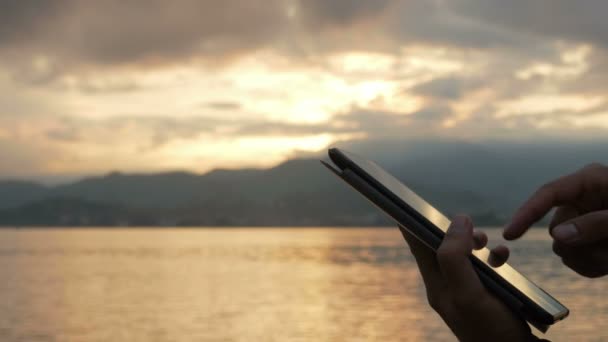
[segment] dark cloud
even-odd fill
[[[605,94],[608,81],[608,24],[604,14],[608,12],[608,2],[603,0],[588,0],[576,2],[565,0],[538,0],[534,1],[518,0],[511,1],[491,0],[455,0],[444,2],[448,10],[458,15],[486,26],[528,37],[528,40],[542,46],[548,43],[563,42],[574,44],[587,44],[592,47],[588,60],[588,68],[582,75],[558,84],[567,92],[580,92]],[[519,51],[532,62],[544,61],[551,57],[547,55],[541,57],[531,53],[532,47]]]
[[[212,1],[185,0],[170,2],[160,0],[146,1],[122,1],[118,0],[96,1],[55,0],[33,1],[3,1],[0,13],[0,39],[3,43],[1,54],[18,62],[19,57],[43,55],[55,63],[58,68],[72,68],[76,65],[88,64],[99,65],[114,65],[138,63],[156,63],[202,57],[225,57],[230,54],[258,48],[269,42],[281,32],[286,16],[284,2],[277,0],[256,0],[243,2],[238,0]]]
[[[363,133],[369,138],[388,137],[421,136],[438,133],[443,119],[449,118],[452,114],[449,108],[441,106],[429,106],[413,113],[404,113],[354,108],[350,111],[335,118],[335,127],[341,128],[348,127],[352,133]]]
[[[388,8],[392,1],[390,0],[377,0],[373,1],[365,0],[335,0],[331,1],[319,0],[301,0],[299,3],[298,14],[306,24],[316,28],[328,26],[332,27],[337,26],[346,26],[351,25],[359,20],[365,20],[380,14]]]
[[[244,2],[236,0],[220,1],[183,1],[179,3],[158,0],[154,1],[113,1],[95,2],[100,7],[91,9],[87,12],[96,12],[91,17],[92,22],[82,27],[87,31],[75,38],[80,44],[84,56],[102,63],[118,63],[136,60],[172,58],[176,55],[199,54],[204,55],[228,54],[258,47],[271,40],[279,32],[285,18],[285,11],[279,0],[257,0]],[[85,39],[88,35],[95,36],[95,40]],[[106,19],[113,18],[110,25]]]
[[[419,95],[442,99],[453,100],[459,99],[468,92],[477,89],[484,84],[480,80],[471,78],[459,77],[454,75],[445,77],[433,79],[427,82],[419,84],[412,88],[410,91]]]
[[[326,37],[317,35],[319,31],[326,27],[332,30],[345,30],[341,35],[328,37],[356,44],[357,37],[365,37],[370,48],[385,36],[391,36],[397,44],[443,44],[470,47],[487,47],[524,44],[528,49],[538,44],[517,31],[527,25],[515,21],[512,27],[505,28],[483,21],[495,18],[491,10],[512,7],[516,13],[525,12],[530,6],[520,1],[513,5],[504,5],[495,1],[494,6],[479,4],[474,0],[462,1],[453,6],[442,2],[417,0],[407,1],[385,0],[373,1],[363,0],[349,1],[345,0],[325,1],[320,0],[296,1],[295,19],[290,20],[288,2],[278,0],[172,1],[123,1],[115,0],[88,2],[70,0],[2,1],[0,15],[0,41],[13,58],[27,54],[41,54],[55,60],[60,68],[69,68],[79,63],[103,65],[166,62],[195,58],[210,58],[251,51],[264,46],[280,46],[280,40],[295,41],[288,45],[315,44],[313,37],[321,45]],[[368,22],[374,18],[379,19],[364,28],[352,26],[359,22]],[[597,29],[588,29],[590,35],[599,35],[605,25],[601,24]],[[569,33],[568,22],[564,21],[559,32]],[[537,16],[527,24],[533,29]],[[469,7],[482,8],[475,11],[468,11]],[[305,23],[303,27],[296,27],[299,22]],[[468,12],[479,13],[474,18]]]
[[[466,48],[490,48],[519,46],[523,45],[527,47],[532,46],[526,37],[515,34],[511,31],[505,31],[489,25],[470,20],[465,17],[457,15],[446,9],[445,3],[437,1],[413,0],[415,1],[399,1],[387,22],[389,31],[398,42],[415,43],[433,45],[439,45]]]
[[[449,118],[452,114],[451,110],[446,106],[428,106],[408,115],[411,120],[415,120],[419,122],[426,122],[439,123],[444,120]]]
[[[586,1],[584,5],[564,0],[523,1],[473,0],[438,1],[416,0],[354,0],[296,0],[289,2],[279,0],[221,1],[208,0],[150,1],[135,0],[129,1],[23,0],[8,0],[0,3],[0,57],[14,65],[18,79],[28,82],[43,83],[74,68],[134,65],[142,67],[158,64],[203,60],[228,61],[235,56],[267,47],[292,55],[300,53],[318,55],[337,50],[373,50],[382,49],[396,51],[403,46],[416,45],[448,46],[463,49],[494,49],[503,54],[521,54],[530,60],[551,58],[555,53],[553,43],[564,39],[601,45],[608,43],[608,24],[603,18],[608,6],[603,0]],[[41,56],[47,59],[45,68],[32,68],[32,59]]]
[[[567,0],[538,0],[534,1],[518,0],[507,1],[495,0],[456,0],[444,2],[448,9],[462,16],[496,27],[501,27],[510,31],[552,39],[564,40],[568,39],[578,42],[587,42],[604,46],[608,46],[608,23],[605,19],[605,15],[608,11],[608,2],[601,0],[588,0],[575,2]]]
[[[56,18],[58,14],[67,3],[66,1],[58,0],[3,0],[0,4],[0,47],[4,47],[11,44],[15,44],[19,45],[24,44],[26,40],[31,40],[33,35],[41,34],[41,31],[45,29],[46,24]]]

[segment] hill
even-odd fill
[[[75,182],[51,187],[30,182],[8,181],[0,182],[0,226],[117,226],[130,225],[191,226],[352,226],[390,224],[385,217],[328,171],[311,155],[291,160],[269,169],[217,170],[204,174],[177,172],[154,174],[126,174],[115,172],[102,176],[85,178]],[[520,202],[540,184],[557,176],[575,170],[592,161],[606,162],[606,154],[599,144],[515,144],[493,143],[475,144],[457,141],[400,141],[351,142],[338,145],[376,161],[441,210],[448,214],[463,212],[471,214],[480,225],[503,224]]]

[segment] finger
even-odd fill
[[[473,231],[474,248],[475,250],[479,250],[483,248],[487,245],[488,241],[488,238],[485,232],[475,229]]]
[[[608,270],[608,240],[601,241],[603,242],[587,245],[578,246],[564,245],[556,241],[553,244],[553,251],[560,256],[564,264],[581,275],[593,278],[606,274]]]
[[[452,298],[465,301],[479,294],[483,287],[474,269],[470,259],[473,246],[473,229],[471,220],[465,216],[459,216],[454,219],[443,240],[437,252],[437,258],[440,270],[447,287],[452,294]]]
[[[560,224],[551,231],[553,238],[560,243],[566,245],[577,246],[591,244],[608,238],[608,210],[597,211],[586,214]]]
[[[544,217],[553,207],[565,204],[568,202],[576,200],[584,190],[583,184],[585,175],[582,171],[560,178],[541,187],[518,209],[511,221],[505,228],[503,232],[504,239],[512,240],[517,238],[524,234],[532,225]]]
[[[553,228],[562,223],[570,220],[580,215],[579,209],[574,206],[564,205],[557,208],[549,226],[549,231],[551,232]]]
[[[404,228],[400,226],[399,228],[411,251],[414,256],[422,277],[429,296],[432,294],[439,294],[443,289],[443,279],[440,273],[436,258],[435,252],[411,234]]]
[[[564,257],[576,254],[577,250],[575,247],[563,244],[558,241],[554,240],[552,245],[552,249],[555,254],[561,257]]]
[[[566,245],[554,240],[552,248],[554,253],[564,259],[573,259],[582,260],[589,263],[592,266],[597,267],[598,263],[604,264],[608,265],[608,240],[605,240],[606,242],[578,246],[574,245]]]
[[[563,264],[574,271],[580,275],[590,278],[596,278],[607,274],[606,268],[602,266],[598,267],[594,266],[595,260],[584,259],[576,258],[562,258]]]
[[[503,265],[508,259],[510,254],[510,250],[504,245],[500,245],[492,249],[490,255],[488,259],[489,264],[493,267],[499,267]]]

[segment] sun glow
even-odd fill
[[[581,128],[593,128],[597,129],[598,128],[603,129],[608,128],[608,112],[603,112],[584,116],[580,116],[572,117],[569,121],[573,123],[576,127]]]
[[[583,94],[561,94],[557,86],[559,82],[576,78],[587,70],[592,48],[582,45],[565,47],[554,61],[536,61],[519,70],[510,70],[519,80],[533,80],[538,76],[549,80],[533,94],[517,97],[504,97],[499,89],[484,86],[467,90],[460,98],[445,98],[422,95],[416,92],[416,86],[437,79],[477,79],[490,64],[483,53],[464,53],[449,48],[409,47],[388,53],[372,52],[351,52],[332,53],[315,60],[292,58],[275,49],[262,48],[225,63],[207,64],[196,59],[180,64],[169,64],[158,68],[130,67],[67,72],[54,81],[53,86],[21,89],[0,101],[3,111],[42,112],[46,114],[0,117],[0,139],[21,142],[45,151],[40,168],[55,173],[98,173],[113,169],[129,171],[146,170],[189,169],[204,171],[218,167],[272,166],[294,155],[295,151],[317,151],[338,140],[366,137],[372,133],[363,124],[338,118],[357,110],[407,116],[432,107],[444,107],[450,116],[440,116],[421,123],[437,134],[460,135],[459,128],[468,127],[476,115],[486,115],[505,128],[515,128],[522,116],[538,115],[538,120],[531,120],[530,129],[560,129],[566,122],[580,128],[608,126],[606,114],[592,114],[603,110],[604,96]],[[29,62],[39,74],[52,72],[55,65],[44,56]],[[11,81],[10,74],[0,68],[0,90],[6,90]],[[473,138],[493,130],[484,128],[465,133]],[[551,117],[551,113],[560,113],[559,119]]]
[[[181,141],[172,143],[162,149],[162,154],[167,156],[167,162],[174,168],[186,167],[194,162],[198,162],[196,169],[202,172],[217,167],[268,167],[280,162],[291,155],[295,151],[315,152],[327,146],[338,138],[329,134],[318,134],[318,135],[287,137],[251,137],[231,139],[212,139],[202,136],[195,140]]]

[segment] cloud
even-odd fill
[[[53,129],[48,130],[46,133],[47,138],[51,140],[62,142],[66,142],[73,143],[81,141],[82,137],[77,130],[73,127],[67,126],[69,127],[61,127]]]
[[[608,23],[605,19],[604,13],[608,12],[608,2],[601,0],[586,0],[582,2],[574,2],[566,0],[540,0],[536,1],[516,0],[506,2],[498,0],[456,0],[444,2],[449,10],[464,16],[495,27],[501,27],[509,31],[522,33],[528,35],[535,35],[539,38],[543,39],[571,40],[575,42],[584,42],[602,46],[608,46]]]
[[[238,102],[230,101],[212,101],[214,102],[209,102],[204,104],[203,107],[217,110],[226,111],[237,110],[241,109],[242,105]]]
[[[4,0],[0,5],[0,46],[5,47],[12,44],[21,45],[23,41],[32,38],[32,34],[34,35],[41,34],[47,22],[54,20],[67,4],[64,0],[44,0],[40,1],[34,0]]]
[[[419,110],[413,113],[408,116],[417,121],[425,122],[440,123],[444,120],[450,118],[452,113],[449,107],[445,106],[430,106]]]
[[[195,116],[182,118],[159,116],[117,117],[96,120],[72,117],[60,117],[49,121],[48,127],[44,132],[50,141],[76,145],[86,143],[103,144],[110,136],[117,143],[126,139],[137,141],[139,146],[145,146],[146,150],[157,149],[176,140],[194,140],[201,136],[220,139],[259,137],[303,137],[326,134],[335,135],[363,135],[377,137],[388,135],[395,136],[402,135],[405,131],[422,133],[436,131],[442,120],[450,117],[451,113],[448,107],[437,106],[424,108],[411,114],[354,108],[327,122],[313,123],[300,123],[261,119],[253,117],[246,119],[235,119],[228,117]]]
[[[130,80],[122,80],[118,81],[102,82],[85,78],[77,79],[75,83],[71,85],[71,88],[74,88],[86,94],[98,94],[119,93],[132,92],[142,88],[136,81]]]
[[[79,117],[64,117],[48,118],[33,125],[23,118],[12,118],[22,123],[7,126],[20,128],[0,135],[0,151],[4,151],[4,163],[0,175],[26,175],[103,172],[109,169],[132,170],[159,170],[190,167],[191,163],[203,163],[220,166],[212,157],[218,153],[224,155],[224,162],[241,160],[243,151],[250,148],[258,154],[262,148],[269,153],[273,153],[273,141],[294,144],[298,141],[325,141],[350,140],[354,138],[379,139],[500,139],[509,138],[536,139],[564,137],[570,139],[592,135],[601,136],[602,128],[572,127],[571,113],[563,112],[543,113],[497,119],[490,114],[497,110],[490,106],[481,107],[467,118],[456,122],[453,126],[446,127],[444,123],[457,117],[450,107],[440,105],[424,107],[412,113],[403,113],[354,107],[329,121],[314,124],[276,121],[253,117],[249,119],[236,119],[229,117],[210,117],[200,116],[179,118],[167,116],[116,117],[105,119],[87,119]],[[264,162],[264,155],[247,156],[248,163]],[[583,114],[592,116],[605,107],[598,107]],[[250,141],[261,145],[248,145]],[[196,156],[202,152],[205,157]],[[274,152],[273,158],[278,158]]]
[[[60,98],[45,93],[41,93],[35,89],[26,86],[14,84],[8,75],[0,71],[0,132],[5,129],[9,129],[11,125],[7,125],[1,120],[5,118],[20,117],[28,118],[49,115],[59,110],[62,106]]]
[[[12,138],[0,137],[0,153],[2,156],[2,163],[0,163],[0,177],[18,177],[20,178],[40,175],[49,172],[48,166],[54,162],[64,157],[60,150],[52,146],[44,145],[40,145],[35,141],[16,140]]]
[[[434,98],[450,100],[456,100],[460,98],[468,92],[477,89],[483,85],[481,81],[477,79],[466,78],[454,76],[447,76],[433,79],[429,81],[417,85],[411,89],[412,92],[419,95],[426,96]]]
[[[458,15],[479,23],[487,27],[491,27],[522,36],[527,37],[529,41],[540,46],[563,43],[588,47],[589,52],[583,61],[586,65],[582,73],[563,82],[563,90],[570,91],[601,93],[605,93],[608,82],[608,70],[606,66],[608,62],[608,23],[605,19],[605,14],[608,10],[608,2],[601,0],[588,0],[581,2],[574,2],[566,0],[545,0],[533,1],[517,0],[508,2],[497,0],[457,0],[444,2],[448,10]],[[532,48],[528,47],[520,52],[528,57],[531,62],[550,59],[550,55],[539,58],[533,58]],[[559,63],[562,56],[557,55],[554,61]]]
[[[416,0],[414,1],[398,1],[388,20],[388,30],[398,42],[431,45],[435,45],[477,49],[522,47],[529,48],[534,46],[529,38],[516,32],[473,20],[449,10],[448,2],[440,1],[432,1]]]
[[[0,4],[0,59],[16,80],[23,83],[43,85],[69,75],[84,92],[131,91],[138,85],[129,82],[102,84],[91,80],[96,74],[114,70],[147,69],[201,62],[213,65],[229,63],[237,58],[262,49],[269,49],[288,57],[288,63],[310,63],[323,65],[327,56],[336,52],[359,51],[377,51],[396,55],[403,49],[419,46],[446,48],[464,54],[484,54],[487,61],[502,60],[504,72],[511,72],[522,64],[540,60],[558,60],[562,49],[555,46],[559,41],[603,47],[608,40],[607,27],[602,15],[607,5],[600,0],[586,2],[584,6],[576,6],[565,0],[555,1],[528,2],[519,0],[510,2],[469,0],[441,1],[411,0],[349,1],[293,0],[211,1],[183,0],[168,2],[159,0],[126,2],[117,0],[86,2],[71,0],[9,0]],[[605,64],[602,57],[591,67],[596,69]],[[603,79],[594,82],[599,88]]]
[[[90,2],[67,0],[18,1],[10,0],[2,3],[0,22],[0,55],[26,69],[32,67],[32,59],[47,59],[47,74],[51,69],[55,73],[85,65],[103,66],[132,65],[147,66],[201,59],[223,60],[265,47],[281,50],[305,51],[323,54],[325,49],[332,51],[337,47],[346,50],[354,48],[372,50],[381,45],[385,48],[407,44],[414,44],[476,48],[511,46],[522,47],[532,52],[540,42],[519,31],[521,27],[535,28],[532,18],[528,22],[499,25],[494,24],[494,13],[475,1],[458,1],[458,5],[452,5],[448,2],[382,0],[376,1],[358,0],[354,1],[338,0],[333,1],[305,0],[287,2],[278,0],[224,1],[212,1],[183,0],[168,2],[159,0],[126,2],[117,0]],[[515,5],[495,4],[490,9],[514,7],[513,12],[522,13],[531,6],[519,1]],[[561,30],[566,35],[571,25],[564,21]],[[603,24],[596,30],[588,30],[590,34],[600,35]],[[482,9],[468,12],[470,7]]]
[[[23,69],[37,69],[32,64],[34,58],[43,59],[56,70],[71,70],[75,68],[92,65],[97,67],[138,64],[142,66],[176,62],[196,58],[225,58],[230,55],[259,48],[273,40],[281,31],[286,16],[284,2],[277,0],[256,0],[243,2],[238,0],[216,1],[183,0],[174,2],[159,1],[122,1],[116,0],[89,2],[64,0],[22,1],[9,0],[0,4],[0,55]]]
[[[351,25],[359,20],[364,20],[381,14],[388,8],[392,1],[390,0],[379,0],[375,1],[361,0],[336,0],[332,1],[316,0],[303,0],[299,2],[298,13],[302,21],[306,23],[310,28],[314,27],[337,26],[346,26]]]
[[[608,3],[602,0],[589,0],[582,4],[564,0],[513,1],[487,0],[375,0],[289,0],[215,1],[211,0],[147,1],[6,0],[0,3],[0,126],[1,152],[12,144],[16,152],[5,154],[18,165],[58,170],[48,155],[65,158],[62,168],[77,167],[93,161],[120,169],[122,164],[133,166],[140,153],[154,160],[171,154],[194,153],[220,141],[246,145],[245,139],[269,140],[260,144],[271,149],[281,137],[291,142],[322,136],[327,140],[353,136],[375,138],[412,136],[521,139],[527,137],[544,138],[554,136],[580,138],[606,135],[604,126],[591,124],[604,118],[608,75],[608,22],[604,18]],[[558,97],[600,102],[598,106],[578,111],[554,105]],[[522,115],[501,115],[512,103],[525,105]],[[217,148],[211,158],[224,158]]]

